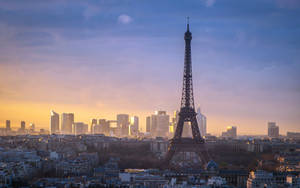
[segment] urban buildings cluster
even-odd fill
[[[226,137],[209,136],[206,140],[207,148],[213,156],[214,161],[210,161],[204,169],[197,169],[183,168],[179,170],[161,169],[159,163],[166,153],[169,145],[169,140],[161,137],[153,138],[123,138],[111,137],[100,134],[94,135],[55,134],[51,135],[34,135],[0,136],[0,187],[99,187],[103,186],[120,187],[237,187],[255,188],[260,187],[300,187],[300,138],[241,137],[234,139]],[[197,155],[186,154],[197,157]]]
[[[173,159],[176,164],[181,167],[181,170],[163,169],[159,165],[166,155],[170,144],[169,138],[172,138],[177,125],[179,112],[175,111],[171,117],[164,111],[156,111],[151,115],[146,117],[146,132],[139,132],[139,117],[126,114],[117,114],[115,120],[97,119],[91,119],[90,123],[76,122],[74,113],[66,113],[58,114],[52,110],[50,114],[50,133],[44,130],[36,131],[33,122],[26,130],[26,121],[21,121],[19,129],[13,130],[8,119],[5,128],[1,128],[0,147],[0,187],[17,187],[21,186],[44,187],[97,187],[101,186],[124,187],[243,187],[251,188],[262,187],[300,187],[300,133],[290,132],[285,136],[279,135],[279,126],[274,122],[268,122],[267,127],[267,136],[242,136],[237,134],[237,126],[228,126],[225,132],[219,137],[211,135],[206,131],[207,125],[205,116],[198,107],[197,112],[197,119],[201,135],[205,137],[206,145],[214,160],[209,162],[204,169],[198,169],[188,168],[199,160],[194,152],[184,152]],[[192,137],[191,125],[185,124],[183,131],[183,137]]]
[[[179,111],[174,111],[173,117],[169,118],[171,117],[165,112],[167,111],[155,111],[155,113],[151,115],[146,117],[146,134],[150,135],[152,137],[166,137],[170,138],[174,136],[173,135],[176,129],[178,120],[179,118]],[[200,131],[202,136],[206,136],[207,133],[206,116],[201,113],[200,108],[198,108],[197,111],[197,118]],[[183,135],[185,137],[191,137],[192,135],[191,126],[187,124],[184,126]]]
[[[173,116],[168,115],[166,111],[156,111],[151,115],[146,117],[145,121],[146,123],[146,127],[145,132],[140,131],[140,121],[138,116],[131,116],[127,114],[117,114],[115,120],[99,119],[94,118],[90,120],[90,123],[76,122],[74,113],[62,113],[61,115],[52,110],[50,111],[50,126],[49,131],[44,128],[37,130],[34,123],[29,123],[28,128],[25,121],[20,121],[20,127],[16,129],[11,128],[11,120],[6,120],[4,128],[0,128],[0,135],[3,136],[9,135],[36,134],[73,134],[77,135],[86,134],[103,134],[107,136],[124,137],[161,137],[172,138],[176,129],[177,124],[179,117],[179,112],[174,110]],[[197,119],[200,132],[202,137],[208,137],[212,135],[207,132],[207,120],[205,115],[201,112],[200,108],[197,108]],[[278,138],[282,136],[279,133],[279,126],[274,122],[267,122],[267,135],[271,138]],[[238,134],[237,130],[238,126],[228,126],[225,131],[221,133],[221,136],[225,138],[237,138]],[[186,121],[183,131],[183,137],[192,137],[191,127]],[[296,132],[287,132],[287,137],[294,138],[300,138],[300,133]]]
[[[48,131],[44,129],[39,129],[41,130],[37,131],[34,123],[29,123],[29,125],[27,129],[26,127],[26,123],[25,121],[21,121],[20,124],[20,128],[19,128],[15,130],[11,127],[11,122],[10,120],[6,120],[5,122],[5,126],[4,128],[0,128],[0,136],[13,135],[31,134],[49,134],[49,132]]]
[[[50,125],[50,134],[73,134],[77,135],[86,134],[102,134],[112,136],[122,137],[131,136],[136,137],[140,134],[139,127],[139,118],[136,116],[131,116],[131,117],[127,114],[117,114],[116,120],[97,119],[91,119],[90,124],[88,124],[81,122],[74,122],[74,113],[62,113],[61,116],[57,113],[51,110]]]
[[[74,122],[74,113],[62,113],[61,116],[57,113],[51,110],[50,127],[50,134],[73,134],[77,135],[84,134],[103,134],[109,136],[125,137],[129,136],[134,137],[144,136],[149,137],[172,137],[174,132],[176,128],[176,124],[178,120],[178,111],[175,111],[173,116],[170,122],[170,117],[166,111],[156,111],[151,115],[146,117],[146,132],[142,134],[139,128],[139,116],[130,116],[127,114],[116,114],[116,120],[96,119],[91,119],[90,124],[86,124],[82,122]],[[206,117],[201,112],[199,107],[198,110],[198,122],[202,136],[206,136]],[[191,136],[191,130],[190,126],[185,126],[184,133],[182,133],[186,136]]]

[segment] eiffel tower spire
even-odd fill
[[[189,18],[188,16],[187,26],[187,30],[184,35],[185,44],[185,48],[184,67],[183,86],[181,104],[181,108],[185,107],[188,108],[192,108],[194,109],[193,87],[192,78],[192,71],[191,52],[191,46],[192,34],[189,30]]]

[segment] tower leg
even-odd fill
[[[181,115],[179,115],[179,119],[177,125],[174,137],[176,139],[180,139],[183,131],[184,119],[185,118]]]
[[[191,120],[191,125],[193,137],[196,141],[202,141],[203,139],[201,136],[198,126],[197,119],[196,120],[196,115],[192,117]]]

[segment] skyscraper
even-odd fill
[[[170,125],[169,119],[169,115],[166,114],[166,111],[155,111],[155,114],[151,115],[151,122],[150,131],[152,136],[157,137],[166,137],[169,131],[169,123]]]
[[[34,132],[35,130],[35,124],[34,123],[30,123],[30,132]]]
[[[6,120],[6,130],[9,131],[11,130],[11,124],[10,120]]]
[[[108,135],[110,134],[110,125],[109,121],[108,121],[105,119],[99,119],[100,132],[103,134]]]
[[[51,109],[50,115],[51,113],[50,122],[50,130],[51,134],[58,134],[59,132],[59,114],[55,112],[52,110]]]
[[[23,132],[25,129],[25,121],[21,121],[21,126],[20,128]]]
[[[177,124],[179,117],[179,111],[177,110],[175,111],[174,112],[173,116],[171,120],[171,125],[169,131],[173,133],[173,136],[177,126]]]
[[[61,119],[62,117],[61,128],[61,133],[64,134],[72,134],[72,126],[74,122],[74,114],[72,113],[63,113]]]
[[[88,131],[88,124],[84,124],[83,122],[76,122],[74,123],[73,124],[73,132],[75,135],[86,134]]]
[[[235,126],[231,126],[227,127],[227,132],[230,137],[235,138],[237,137],[237,127]]]
[[[94,132],[94,126],[97,125],[97,119],[91,119],[90,131],[92,135]]]
[[[121,129],[121,136],[128,136],[129,134],[129,115],[127,114],[117,114],[117,128]]]
[[[235,138],[237,137],[237,127],[235,126],[228,126],[226,132],[224,132],[222,133],[222,137]]]
[[[117,114],[117,127],[122,127],[123,124],[129,124],[129,115],[127,114]]]
[[[92,130],[92,134],[102,134],[103,132],[102,133],[102,128],[99,124],[95,124],[94,126],[93,124]]]
[[[279,126],[276,125],[276,122],[268,122],[268,136],[271,138],[278,138],[279,136]]]
[[[150,133],[151,127],[151,118],[152,117],[148,116],[146,118],[146,132],[149,133]]]
[[[139,118],[136,116],[132,116],[130,119],[130,123],[129,132],[131,136],[137,136],[139,132]]]
[[[207,133],[207,129],[206,116],[201,113],[201,110],[199,106],[197,109],[197,119],[200,131],[202,138],[204,135],[205,137]]]

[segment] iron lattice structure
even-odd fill
[[[192,71],[191,50],[191,46],[192,34],[189,29],[189,23],[187,23],[187,30],[184,35],[185,45],[184,69],[183,82],[183,86],[181,102],[181,106],[179,114],[179,118],[174,136],[171,140],[169,145],[168,152],[166,156],[165,163],[169,165],[172,158],[176,152],[195,152],[199,157],[203,166],[209,161],[209,156],[205,144],[205,140],[201,136],[197,122],[195,109],[194,102],[193,92]],[[182,138],[183,127],[185,122],[190,122],[192,130],[192,138]]]

